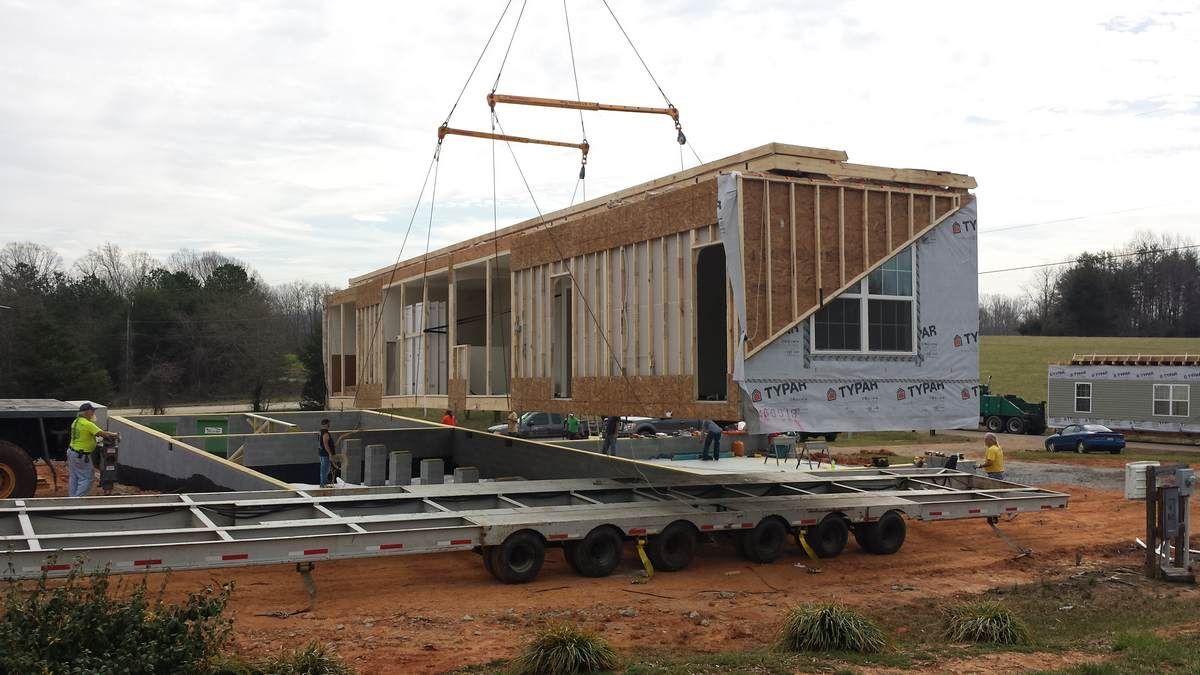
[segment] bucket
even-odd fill
[[[745,446],[743,441],[739,440],[734,440],[731,444],[731,448],[734,456],[739,457],[743,457],[745,454]]]
[[[1124,490],[1126,499],[1144,499],[1146,495],[1146,480],[1145,471],[1147,466],[1159,466],[1161,462],[1155,461],[1137,461],[1128,463],[1125,465],[1125,473]]]

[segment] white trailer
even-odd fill
[[[0,569],[17,578],[67,574],[77,566],[127,571],[214,568],[465,550],[479,551],[487,568],[500,582],[528,582],[539,573],[547,547],[562,546],[573,569],[584,576],[606,576],[618,568],[628,540],[641,541],[656,570],[675,571],[689,566],[701,537],[732,540],[747,559],[766,563],[779,557],[789,537],[803,538],[819,557],[832,558],[842,552],[851,534],[864,550],[879,554],[894,554],[905,542],[905,517],[926,521],[985,518],[1065,508],[1069,495],[935,467],[814,471],[790,476],[730,475],[683,477],[657,481],[598,479],[515,481],[332,490],[178,494],[70,499],[0,500]]]

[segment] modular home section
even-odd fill
[[[1200,389],[1200,360],[1195,356],[1116,356],[1076,357],[1070,365],[1053,364],[1048,367],[1047,415],[1049,425],[1060,428],[1070,424],[1088,423],[1101,424],[1113,429],[1170,433],[1200,433],[1200,414],[1193,401],[1194,391]]]
[[[326,316],[326,346],[333,407],[439,407],[688,417],[733,420],[743,418],[742,396],[733,376],[738,363],[778,342],[878,268],[891,294],[913,278],[913,254],[905,251],[973,199],[974,179],[958,174],[854,165],[839,151],[770,144],[503,229],[355,279],[348,288],[329,297]],[[719,178],[740,181],[739,217],[745,236],[733,260],[719,223]],[[889,304],[877,323],[890,344],[916,348],[922,326],[896,313],[920,300],[911,298],[907,305]],[[974,256],[967,270],[935,260],[930,266],[956,284],[975,286]],[[836,358],[874,363],[875,354],[841,355]],[[962,380],[977,378],[974,366],[956,374]],[[964,322],[975,317],[975,304],[961,309]],[[735,296],[745,297],[746,312],[735,311]],[[752,271],[732,285],[733,269]],[[885,306],[863,299],[864,312]],[[864,314],[865,340],[875,340]]]

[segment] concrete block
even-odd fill
[[[444,463],[442,459],[438,458],[433,458],[429,459],[422,459],[420,467],[421,485],[440,484],[444,483]]]
[[[364,451],[362,441],[358,439],[343,440],[342,451],[343,460],[342,471],[342,478],[345,482],[353,484],[361,484],[363,480],[363,469]]]
[[[475,483],[479,482],[480,473],[478,468],[474,467],[459,467],[454,470],[453,477],[454,483]]]
[[[393,486],[410,485],[412,480],[412,453],[407,451],[395,451],[390,453],[389,468],[389,484]]]
[[[386,477],[387,447],[381,444],[366,445],[365,452],[364,475],[364,483],[369,486],[380,486],[384,485]]]

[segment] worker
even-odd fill
[[[575,439],[579,437],[580,421],[573,412],[568,414],[565,424],[568,439]]]
[[[615,449],[620,420],[619,416],[612,415],[606,418],[603,430],[604,434],[602,452],[607,455],[615,455]]]
[[[457,422],[452,410],[448,409],[444,411],[444,414],[441,420],[442,424],[450,426],[456,426]]]
[[[507,419],[507,433],[510,435],[516,435],[518,426],[519,419],[515,411],[509,411]]]
[[[330,481],[330,472],[332,459],[336,454],[335,447],[335,443],[329,428],[330,424],[330,419],[322,419],[320,424],[319,439],[319,451],[320,474],[319,486],[323,488],[332,483],[336,485],[335,481]]]
[[[720,448],[720,442],[723,430],[716,422],[711,420],[705,420],[704,427],[706,432],[701,459],[703,461],[715,461],[719,460]],[[711,459],[709,455],[709,449],[711,443],[713,449]]]
[[[987,473],[989,478],[1000,480],[1005,480],[1004,459],[1003,452],[999,445],[995,434],[989,432],[984,435],[985,455],[984,463],[979,467]]]
[[[86,402],[80,405],[78,414],[71,426],[71,438],[67,455],[67,462],[69,473],[68,495],[72,497],[86,496],[91,489],[94,478],[93,454],[96,448],[96,435],[109,440],[119,439],[119,434],[103,430],[95,424],[95,409],[91,403]]]

